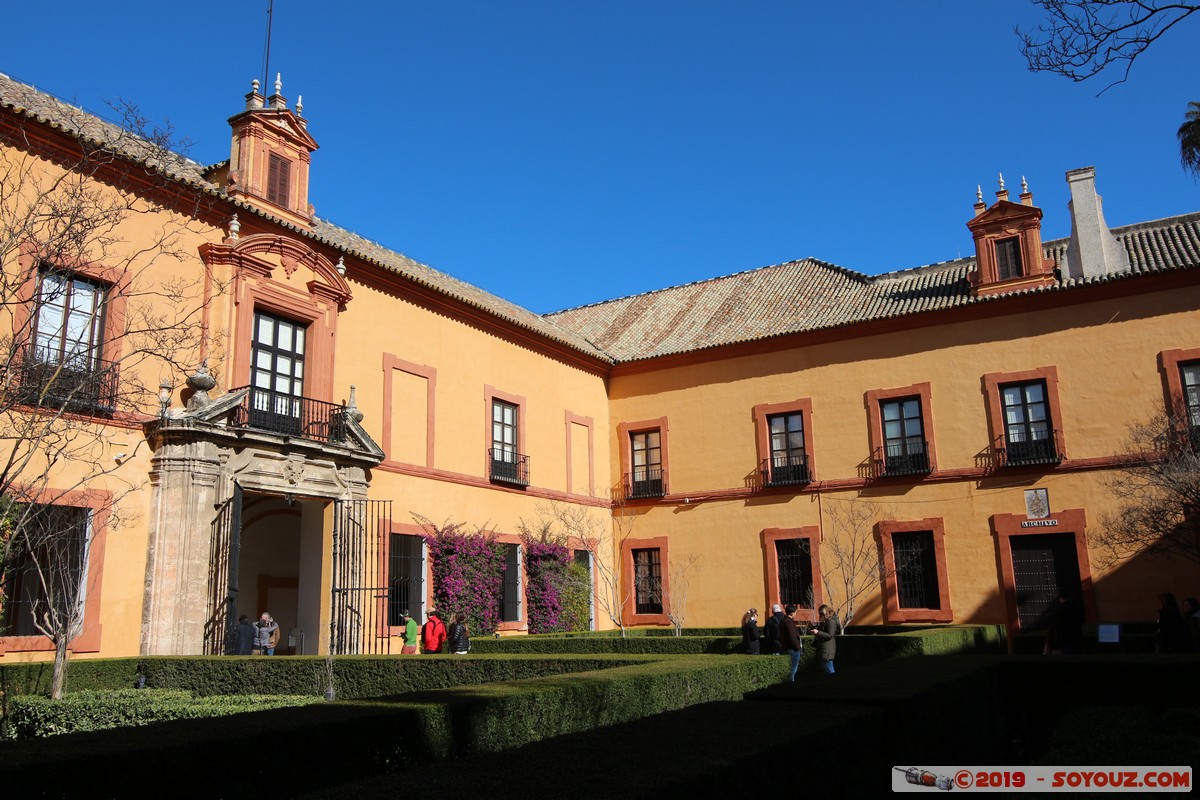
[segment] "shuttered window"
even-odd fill
[[[290,171],[291,163],[286,159],[272,152],[269,156],[268,174],[267,201],[283,207],[288,207],[290,183]]]
[[[1018,237],[997,240],[996,244],[997,274],[999,279],[1004,280],[1023,276],[1020,248],[1020,241]]]

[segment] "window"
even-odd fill
[[[898,589],[899,608],[918,608],[935,609],[939,608],[937,572],[933,546],[933,535],[931,531],[914,531],[894,534],[892,539]]]
[[[767,418],[770,441],[770,462],[767,469],[767,486],[807,483],[809,479],[805,443],[803,413],[798,413],[772,415]]]
[[[9,561],[0,574],[0,597],[3,601],[0,623],[0,636],[37,636],[43,634],[34,623],[51,618],[51,628],[64,630],[83,624],[87,598],[88,555],[90,542],[91,509],[57,505],[28,506],[21,512],[23,529],[27,535],[13,538]]]
[[[499,615],[500,622],[521,622],[521,571],[520,546],[516,544],[500,544],[504,551],[504,560]]]
[[[267,201],[287,209],[289,201],[290,175],[291,164],[286,158],[274,153],[269,154],[268,172]]]
[[[926,442],[924,438],[921,402],[919,397],[911,397],[882,402],[880,407],[883,435],[883,460],[884,474],[888,476],[926,473],[930,471]]]
[[[983,380],[995,465],[1001,467],[1060,463],[1066,456],[1063,433],[1054,424],[1063,420],[1058,392],[1057,366],[1046,366],[1020,372],[984,374]]]
[[[1194,433],[1200,429],[1200,361],[1180,365],[1180,377],[1183,405],[1187,423]]]
[[[302,403],[304,376],[305,327],[298,323],[261,312],[256,312],[254,322],[249,413],[251,426],[286,434],[300,434],[302,425]]]
[[[1019,236],[997,240],[995,244],[996,252],[998,279],[1003,280],[1021,277],[1023,273]]]
[[[402,626],[401,613],[408,609],[416,620],[423,620],[423,538],[418,535],[391,533],[389,537],[388,562],[388,625],[394,627]]]
[[[779,603],[784,604],[792,603],[804,608],[815,608],[815,595],[813,581],[813,566],[810,546],[808,538],[778,539],[775,543],[779,592]]]
[[[115,365],[102,361],[106,292],[105,285],[81,277],[44,268],[40,271],[32,329],[31,344],[25,348],[20,363],[21,401],[36,405],[47,404],[87,410],[112,410],[115,404],[117,375]]]
[[[1009,465],[1054,464],[1061,460],[1055,446],[1054,433],[1050,420],[1045,381],[1033,381],[1024,383],[1000,385],[1000,394],[1004,418],[1005,462]]]
[[[658,430],[631,433],[630,438],[630,445],[632,469],[629,495],[634,498],[661,497],[665,494],[663,477],[661,437]]]
[[[944,541],[944,525],[941,518],[928,518],[923,520],[905,521],[887,520],[879,522],[876,527],[883,555],[884,614],[888,623],[911,622],[950,622],[954,619],[950,602]]]
[[[518,452],[518,430],[519,408],[516,404],[492,398],[492,446],[490,452],[491,470],[490,475],[492,480],[523,485],[528,485],[527,457]]]
[[[635,614],[663,614],[662,573],[659,548],[633,549],[635,608]]]
[[[820,554],[821,531],[817,525],[793,528],[770,528],[762,530],[762,551],[768,604],[781,603],[793,603],[806,608],[817,608],[825,601],[822,585]]]

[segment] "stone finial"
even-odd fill
[[[229,224],[229,238],[236,241],[239,237],[240,229],[240,223],[237,214],[234,213],[231,218]]]
[[[282,88],[281,73],[277,73],[277,76],[274,84],[275,94],[282,94]]]
[[[983,195],[981,185],[977,185],[976,202],[983,202]]]
[[[1032,194],[1029,189],[1025,176],[1022,176],[1021,181],[1021,192],[1019,196],[1021,203],[1027,206],[1033,206]]]
[[[350,390],[350,394],[348,402],[346,406],[346,414],[347,418],[351,419],[356,423],[361,423],[365,415],[357,408],[356,401],[356,389],[355,385],[351,385]]]
[[[1005,182],[1002,173],[998,173],[998,185],[999,191],[1005,191]]]
[[[303,100],[302,95],[298,95],[298,96],[295,108],[296,115],[301,117],[303,109]]]
[[[194,411],[206,407],[211,401],[208,392],[216,386],[216,379],[208,373],[207,360],[202,360],[195,373],[187,378],[186,383],[193,393],[187,403],[188,411]]]
[[[999,188],[996,194],[997,199],[999,200],[1008,201],[1008,192],[1005,186],[1005,182],[1002,173],[998,173],[998,180]]]
[[[263,97],[260,93],[260,82],[256,78],[252,82],[252,91],[246,95],[246,110],[258,109],[263,107]]]
[[[339,259],[335,267],[338,274],[342,276],[346,275],[346,268],[344,262],[344,256],[339,254]]]

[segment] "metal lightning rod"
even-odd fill
[[[269,76],[269,67],[271,36],[273,13],[273,0],[268,0],[267,19],[263,73],[263,81],[262,83],[264,95],[267,91],[268,82]]]

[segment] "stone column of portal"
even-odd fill
[[[150,532],[143,609],[141,651],[142,655],[194,655],[203,653],[205,627],[209,614],[209,578],[212,529],[218,506],[218,489],[221,466],[218,448],[210,443],[195,441],[163,443],[153,458],[151,474],[152,492],[149,523]]]

